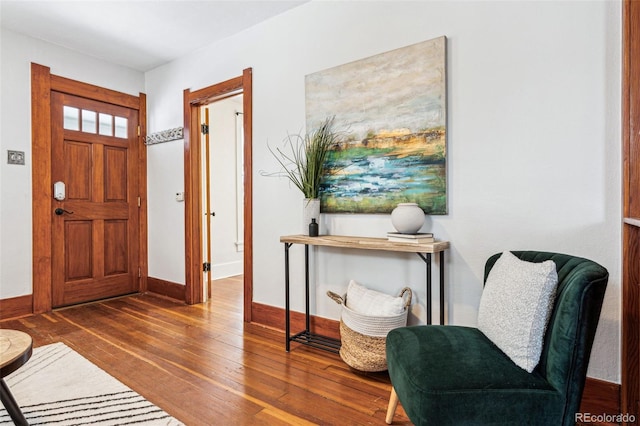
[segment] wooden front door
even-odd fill
[[[51,150],[52,154],[51,177],[54,187],[52,215],[52,306],[58,307],[131,293],[139,290],[138,239],[139,226],[138,169],[138,111],[120,106],[52,91],[51,104]]]

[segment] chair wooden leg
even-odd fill
[[[398,397],[396,392],[394,388],[392,387],[386,416],[385,420],[387,424],[392,424],[393,418],[394,415],[398,404]]]

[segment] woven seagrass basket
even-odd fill
[[[342,297],[328,290],[327,295],[337,303],[342,305],[340,325],[341,343],[340,356],[347,365],[357,370],[367,372],[378,372],[387,370],[386,353],[386,337],[389,331],[396,328],[406,326],[408,313],[408,308],[411,304],[412,292],[410,288],[406,287],[401,290],[399,297],[405,298],[404,309],[402,313],[394,316],[378,316],[362,314],[351,309],[346,305],[346,296]]]

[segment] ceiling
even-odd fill
[[[0,23],[2,27],[88,55],[145,72],[169,62],[199,48],[230,36],[310,0],[142,0],[114,1],[96,0],[72,1],[50,0],[0,0]]]

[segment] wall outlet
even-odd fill
[[[16,151],[8,150],[8,164],[21,165],[25,165],[25,155],[24,151]]]

